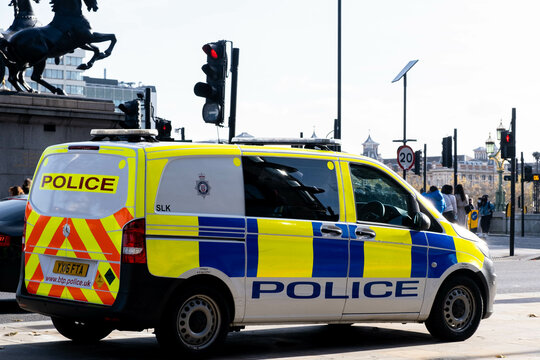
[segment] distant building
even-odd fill
[[[457,155],[458,171],[458,183],[466,179],[468,184],[472,185],[479,184],[486,184],[495,185],[498,181],[496,165],[493,160],[490,160],[485,147],[479,147],[473,150],[474,154],[474,158],[464,155]],[[426,181],[428,185],[434,185],[440,187],[446,184],[453,184],[454,176],[454,169],[441,166],[441,156],[428,156],[426,160],[427,171],[426,172],[427,177]],[[397,173],[401,175],[402,170],[399,166],[396,158],[382,159],[378,151],[379,144],[368,135],[367,139],[363,144],[363,155],[381,161]],[[414,176],[411,170],[410,175]]]
[[[134,85],[134,83],[126,83],[113,79],[99,78],[95,78],[84,76],[83,79],[85,83],[84,96],[90,98],[108,100],[112,100],[115,105],[116,111],[120,111],[117,106],[122,103],[136,99],[140,93],[145,94],[145,89],[150,88],[151,93],[152,113],[157,115],[157,95],[155,86]],[[144,102],[141,101],[142,121],[141,127],[144,127],[145,119],[145,115]],[[151,128],[155,128],[155,124],[151,122]]]
[[[374,142],[369,134],[368,137],[364,143],[362,144],[363,148],[363,156],[369,157],[379,161],[383,160],[378,152],[378,148],[379,144],[380,143]]]

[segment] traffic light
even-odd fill
[[[524,168],[523,181],[528,182],[533,181],[532,165],[524,165]]]
[[[223,40],[205,44],[202,48],[207,56],[207,63],[202,66],[202,70],[206,75],[206,83],[199,82],[195,85],[194,90],[195,95],[202,97],[206,99],[205,105],[203,107],[202,115],[205,122],[219,125],[223,123],[224,119],[225,83],[227,71],[227,62],[226,41]]]
[[[442,141],[442,165],[443,167],[452,168],[452,136],[447,136],[449,137],[444,137]]]
[[[125,116],[124,122],[120,123],[120,126],[127,129],[139,129],[141,121],[141,109],[140,100],[136,99],[121,104],[117,107],[123,112],[124,112]]]
[[[421,174],[421,168],[422,156],[422,152],[423,151],[419,150],[415,152],[415,157],[414,170],[414,174],[419,175]]]
[[[514,134],[511,132],[507,130],[503,130],[501,133],[500,148],[501,154],[501,158],[506,159],[511,159],[515,157],[515,143]]]
[[[156,121],[156,128],[158,132],[157,139],[161,141],[170,141],[174,140],[171,137],[171,132],[172,128],[171,121],[163,119],[158,118]]]

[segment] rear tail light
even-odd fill
[[[137,219],[126,224],[123,229],[122,242],[122,263],[146,263],[145,231],[145,219]]]
[[[0,247],[9,247],[11,242],[11,237],[7,235],[0,234]]]

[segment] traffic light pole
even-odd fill
[[[516,170],[516,157],[512,155],[511,162],[511,189],[510,212],[510,237],[509,241],[510,251],[510,256],[514,256],[515,238],[515,192]],[[516,126],[516,109],[512,107],[511,133],[512,132],[514,147],[517,142],[515,134]]]
[[[229,126],[229,142],[230,144],[232,139],[235,135],[236,121],[236,114],[237,92],[238,69],[239,59],[239,48],[232,48],[231,71],[231,94],[230,103]]]

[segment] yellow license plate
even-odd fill
[[[74,262],[60,261],[56,261],[53,270],[54,273],[58,274],[62,274],[83,277],[87,276],[88,269],[88,264]]]

